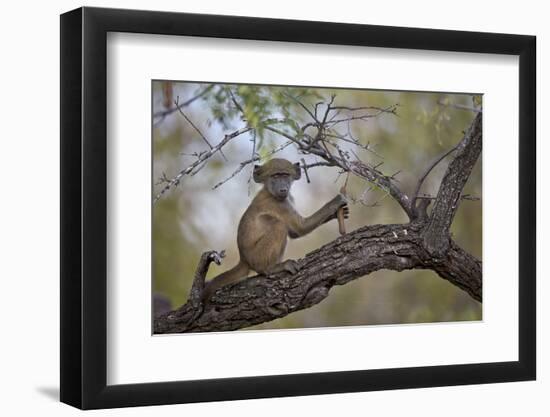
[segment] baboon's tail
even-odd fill
[[[229,270],[215,277],[209,281],[205,285],[204,294],[203,298],[208,299],[217,289],[235,282],[239,281],[247,276],[250,270],[249,266],[241,260],[236,266]]]

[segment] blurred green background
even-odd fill
[[[473,111],[462,108],[481,107],[481,96],[462,94],[314,88],[298,88],[152,81],[153,131],[153,199],[163,186],[159,180],[164,174],[169,179],[197,159],[192,153],[208,150],[208,146],[187,120],[177,111],[165,116],[158,114],[173,107],[176,99],[181,103],[200,94],[199,98],[183,109],[186,115],[214,146],[227,134],[245,125],[231,100],[230,90],[241,104],[249,122],[254,124],[265,118],[286,116],[300,123],[308,122],[308,115],[295,103],[285,99],[287,91],[311,106],[336,94],[335,104],[346,106],[370,106],[385,107],[398,104],[397,115],[384,114],[366,121],[353,122],[349,127],[352,134],[364,144],[370,143],[383,159],[373,153],[356,149],[362,160],[374,164],[384,162],[379,169],[388,175],[401,170],[397,177],[401,189],[411,194],[418,178],[433,159],[453,147],[460,139],[475,115]],[[232,267],[238,260],[236,237],[238,221],[260,186],[250,180],[252,165],[248,165],[236,176],[217,189],[213,186],[229,176],[241,162],[252,157],[252,135],[246,134],[235,139],[223,148],[227,161],[217,152],[197,175],[183,177],[179,186],[168,191],[153,206],[153,292],[167,299],[174,309],[186,301],[200,254],[207,250],[227,250],[222,266],[211,265],[208,279]],[[398,272],[382,270],[331,290],[330,296],[316,306],[248,329],[269,329],[478,320],[482,319],[482,306],[464,292],[430,271],[417,270]],[[337,193],[346,178],[336,168],[320,167],[308,170],[312,183],[307,183],[304,177],[293,185],[295,204],[302,215],[309,215]],[[392,199],[377,191],[365,194],[367,205],[359,203],[350,205],[351,216],[346,226],[349,231],[367,224],[408,222],[406,216]],[[480,259],[482,255],[482,201],[462,201],[451,229],[455,242]],[[339,236],[337,222],[330,222],[303,238],[289,241],[285,258],[297,259]],[[258,129],[255,149],[261,156],[287,140]],[[480,157],[463,192],[478,197],[482,196],[482,170]],[[448,162],[446,158],[429,176],[421,190],[434,196]],[[358,198],[370,185],[361,179],[350,177],[347,192]],[[291,145],[276,155],[297,162],[303,157],[310,163],[315,157],[300,154]]]

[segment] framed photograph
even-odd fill
[[[61,15],[61,402],[86,409],[532,380],[536,377],[535,258],[535,37],[528,36],[227,16],[90,8],[82,8]]]

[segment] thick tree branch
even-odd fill
[[[457,210],[463,189],[478,158],[481,152],[482,146],[482,114],[478,113],[457,148],[457,153],[454,159],[449,165],[440,185],[438,193],[432,209],[429,222],[424,239],[425,239],[425,245],[430,254],[436,258],[444,255],[449,248],[450,243],[449,230]]]
[[[401,271],[407,269],[430,269],[467,292],[476,300],[481,301],[481,263],[454,243],[443,260],[434,260],[425,249],[423,235],[427,224],[423,222],[400,224],[366,226],[349,233],[309,254],[299,261],[302,269],[295,275],[283,272],[268,276],[256,276],[219,289],[202,307],[201,314],[197,314],[196,303],[189,302],[178,309],[155,319],[154,333],[174,333],[234,330],[273,320],[317,304],[327,297],[331,288],[336,285],[343,285],[353,280],[381,269]]]

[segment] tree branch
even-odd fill
[[[436,158],[433,162],[429,164],[427,168],[421,176],[418,181],[413,194],[413,199],[411,205],[413,211],[418,215],[416,204],[416,202],[419,197],[420,190],[424,181],[433,169],[444,159],[454,151],[456,150],[459,145],[458,144],[452,148]]]
[[[211,149],[213,149],[213,147],[209,141],[203,133],[192,121],[183,111],[179,105],[179,98],[178,96],[175,102],[176,107],[179,112],[189,124],[190,124],[203,140],[209,147]],[[218,150],[226,162],[228,160],[227,159],[222,150]]]
[[[343,285],[353,280],[381,269],[401,271],[407,269],[430,269],[467,292],[476,300],[481,301],[481,263],[453,242],[450,250],[442,261],[434,260],[423,246],[423,236],[426,225],[425,221],[407,224],[375,225],[361,228],[339,238],[310,253],[298,262],[302,268],[294,276],[287,272],[282,272],[269,276],[257,276],[220,288],[204,305],[199,316],[193,303],[189,302],[178,309],[160,316],[154,322],[154,333],[174,333],[235,330],[276,319],[317,304],[327,297],[331,288],[336,285]]]
[[[393,176],[388,176],[384,175],[374,167],[370,167],[360,161],[353,161],[350,165],[353,173],[368,180],[370,182],[378,186],[384,190],[396,200],[411,220],[415,217],[413,210],[412,210],[410,198],[402,191],[397,187],[393,180]]]
[[[449,230],[459,205],[459,201],[464,187],[475,164],[481,152],[482,146],[482,114],[478,113],[457,148],[457,153],[454,159],[449,165],[440,185],[438,193],[434,203],[425,237],[425,245],[429,253],[435,257],[440,257],[444,255],[449,248],[450,244]]]
[[[216,84],[211,84],[205,88],[200,92],[196,95],[175,107],[157,112],[153,114],[153,119],[159,118],[154,124],[157,125],[165,119],[169,115],[183,108],[188,106],[198,99],[202,97],[208,93]]]
[[[177,186],[183,176],[189,174],[218,151],[232,139],[245,133],[253,129],[252,127],[247,126],[224,136],[224,138],[216,145],[209,150],[198,154],[197,160],[186,168],[182,170],[170,180],[168,180],[166,184],[155,197],[153,202],[155,203],[170,189]]]

